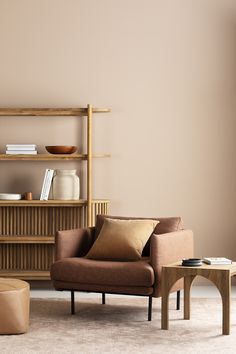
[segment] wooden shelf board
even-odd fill
[[[5,236],[0,236],[0,244],[3,243],[8,243],[6,244],[13,243],[17,243],[21,244],[25,243],[30,244],[34,243],[39,244],[54,244],[55,242],[55,237],[53,236],[11,236],[13,235],[9,236],[3,235]]]
[[[17,279],[32,280],[50,280],[50,272],[48,271],[29,271],[31,270],[26,271],[8,270],[7,270],[3,269],[5,270],[0,270],[0,277],[12,277]]]
[[[49,200],[45,201],[39,200],[30,200],[32,201],[24,200],[17,200],[13,201],[7,200],[0,200],[0,207],[3,206],[76,206],[80,205],[82,206],[87,204],[87,200],[83,199],[79,199],[81,200]],[[97,200],[92,200],[92,204],[101,203],[107,203],[110,201],[103,199],[95,199]]]
[[[35,155],[19,154],[15,155],[5,154],[0,154],[0,160],[11,161],[23,160],[28,161],[37,161],[66,160],[86,160],[88,155],[84,154],[59,154],[55,155],[47,154],[39,154]]]
[[[0,116],[87,116],[88,114],[88,108],[0,108]],[[110,108],[93,108],[92,111],[94,113],[105,113],[110,112]]]
[[[87,154],[55,154],[57,155],[43,154],[32,155],[22,154],[13,155],[7,154],[0,154],[0,161],[47,161],[68,160],[87,160],[88,157]],[[103,158],[110,157],[110,155],[108,154],[95,154],[91,157],[96,158]]]

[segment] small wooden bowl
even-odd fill
[[[58,145],[54,146],[45,146],[46,150],[51,154],[71,154],[75,152],[76,152],[77,148],[77,146],[61,146]]]

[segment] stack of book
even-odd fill
[[[7,144],[6,147],[6,154],[14,154],[12,155],[20,154],[35,155],[37,154],[36,145],[34,144]]]
[[[207,264],[214,265],[225,265],[232,264],[232,260],[229,259],[224,257],[205,257],[204,259],[203,257],[203,262]]]
[[[40,200],[48,200],[50,190],[52,182],[54,171],[53,169],[46,169],[43,182],[40,198]]]

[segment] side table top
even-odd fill
[[[232,262],[232,264],[226,265],[220,264],[222,265],[209,265],[204,263],[200,266],[184,266],[182,265],[182,261],[179,261],[174,263],[162,266],[164,267],[176,269],[193,269],[197,271],[197,269],[202,270],[229,270],[231,274],[232,274],[236,273],[236,262]]]

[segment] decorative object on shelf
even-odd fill
[[[190,258],[188,259],[183,259],[182,261],[182,265],[185,266],[195,267],[196,266],[201,266],[202,264],[202,260],[197,258]]]
[[[48,200],[50,190],[52,182],[53,174],[54,174],[54,170],[52,169],[46,169],[43,182],[40,198],[40,200]]]
[[[22,197],[22,195],[20,194],[4,193],[0,193],[0,200],[20,200]]]
[[[45,149],[51,154],[71,154],[77,151],[77,146],[61,146],[58,145],[54,146],[45,146]]]
[[[25,200],[33,200],[33,196],[32,192],[25,192],[24,196],[25,198]]]
[[[78,200],[80,197],[80,182],[79,178],[76,174],[76,170],[65,170],[57,169],[53,178],[52,187],[52,195],[53,199],[58,200]]]
[[[34,144],[7,144],[6,147],[6,154],[15,155],[21,154],[22,155],[35,155],[37,154],[36,145]]]

